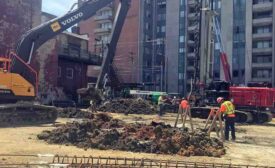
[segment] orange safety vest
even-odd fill
[[[189,105],[189,104],[187,100],[183,100],[182,99],[181,104],[182,109],[186,109]]]

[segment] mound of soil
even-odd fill
[[[122,113],[127,114],[153,114],[156,112],[156,108],[149,102],[145,100],[141,99],[116,99],[106,102],[99,107],[98,110],[104,112]]]
[[[93,119],[80,122],[67,123],[51,131],[44,131],[38,135],[39,139],[47,141],[49,143],[70,145],[74,145],[83,148],[110,149],[137,152],[141,152],[163,154],[178,154],[184,156],[206,156],[219,157],[225,154],[225,150],[222,142],[215,138],[211,138],[204,132],[200,130],[196,130],[195,133],[190,133],[185,130],[178,128],[173,128],[169,125],[166,125],[162,123],[157,123],[153,122],[149,125],[139,124],[127,124],[120,120],[114,119],[104,113],[98,113],[94,115]]]

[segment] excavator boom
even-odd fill
[[[10,67],[6,69],[5,62],[0,60],[0,77],[1,79],[5,77],[5,81],[0,80],[0,92],[2,88],[6,89],[3,91],[9,90],[13,95],[12,99],[16,101],[21,100],[22,97],[33,98],[37,95],[37,80],[30,80],[30,75],[33,71],[29,64],[30,64],[34,52],[43,44],[50,39],[61,33],[67,29],[80,22],[88,19],[96,14],[96,12],[116,0],[87,0],[76,9],[68,12],[68,13],[58,18],[54,19],[42,24],[39,26],[30,30],[22,36],[17,46],[14,58],[6,57],[4,58],[13,59]],[[54,121],[57,117],[57,113],[55,108],[46,107],[44,106],[21,103],[21,104],[4,105],[0,106],[0,119],[1,123],[10,123],[21,124],[27,122],[36,122],[41,123]],[[103,88],[103,75],[106,75],[109,71],[109,66],[113,61],[116,47],[130,4],[130,0],[120,0],[120,4],[114,21],[112,34],[105,55],[100,75],[98,78],[97,87],[99,89]],[[0,101],[4,101],[8,98],[6,94]],[[14,86],[18,86],[20,90],[15,90]],[[34,77],[37,79],[37,73]],[[17,81],[10,79],[15,79],[16,76]],[[17,82],[16,84],[11,82]],[[20,86],[24,84],[24,87]],[[21,93],[19,94],[15,94],[13,93]],[[27,71],[25,70],[27,66]]]

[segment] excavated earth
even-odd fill
[[[132,114],[152,114],[156,112],[156,107],[153,105],[148,101],[141,99],[116,99],[109,101],[102,104],[98,109],[98,111],[107,112],[117,113]]]
[[[60,108],[56,111],[58,111],[58,117],[65,118],[81,118],[92,119],[94,118],[94,114],[93,114],[89,112],[82,111],[81,109],[76,108],[72,108],[68,107],[70,108]]]
[[[225,150],[222,142],[215,138],[211,138],[204,132],[200,130],[196,130],[195,133],[190,133],[186,130],[183,130],[179,128],[173,128],[169,125],[166,125],[162,123],[157,123],[153,122],[149,125],[139,124],[127,124],[120,120],[111,118],[110,116],[104,113],[99,113],[95,114],[90,114],[90,119],[87,119],[81,122],[68,123],[57,128],[51,131],[44,131],[38,135],[38,138],[52,144],[74,145],[78,147],[86,149],[91,148],[121,150],[126,151],[165,154],[176,154],[184,156],[206,156],[219,157],[225,154]]]

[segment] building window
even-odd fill
[[[100,28],[109,29],[113,28],[112,27],[112,23],[110,22],[105,22],[107,23],[102,23],[100,24]]]
[[[166,32],[166,27],[165,26],[161,26],[161,32],[164,32],[162,33]]]
[[[181,43],[185,42],[185,37],[184,36],[180,36],[180,41]]]
[[[220,9],[221,7],[221,1],[217,1],[219,2],[216,4],[218,4],[217,8]]]
[[[60,78],[62,76],[62,72],[61,67],[58,67],[58,77]]]
[[[184,17],[185,16],[185,12],[183,11],[180,12],[180,17]]]
[[[253,4],[258,4],[271,2],[274,0],[253,0]]]
[[[252,62],[255,63],[272,63],[272,55],[254,55],[252,59]]]
[[[265,12],[261,12],[253,13],[253,19],[257,19],[266,18],[272,17],[272,11],[263,11]]]
[[[271,78],[272,74],[272,70],[270,69],[252,69],[252,77],[255,78]]]
[[[179,48],[179,53],[184,53],[184,48]]]
[[[253,48],[271,48],[272,46],[272,41],[270,40],[266,40],[268,41],[261,41],[253,42]]]
[[[112,16],[113,12],[112,14],[112,10],[104,10],[99,12],[99,16],[104,16],[105,17]]]
[[[74,70],[71,68],[67,68],[66,71],[66,78],[69,79],[73,79],[74,74]]]
[[[270,33],[272,32],[272,26],[270,25],[271,26],[267,26],[255,27],[253,29],[253,33],[255,34]]]
[[[183,73],[179,73],[179,80],[183,80],[184,78],[184,74]]]
[[[238,70],[234,70],[233,73],[233,77],[238,77],[239,75],[239,71]]]

